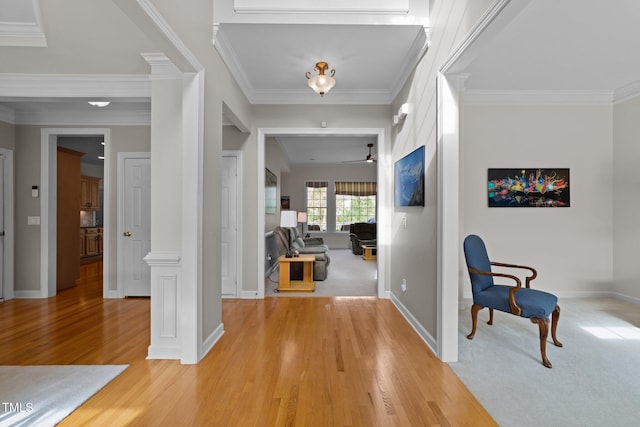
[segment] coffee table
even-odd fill
[[[377,258],[377,246],[375,245],[362,245],[361,247],[363,251],[362,256],[363,260],[376,260]]]
[[[313,268],[315,260],[315,255],[303,254],[296,257],[288,258],[284,256],[280,256],[278,259],[279,265],[279,285],[275,292],[311,292],[315,291],[315,283],[313,280]],[[291,280],[291,263],[299,262],[303,263],[303,275],[302,280]]]

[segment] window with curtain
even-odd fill
[[[335,181],[336,207],[336,219],[335,223],[337,232],[344,231],[348,232],[350,224],[358,222],[376,222],[376,206],[377,182],[343,182]]]
[[[305,184],[306,191],[307,231],[316,231],[327,232],[327,199],[328,181],[307,181]]]

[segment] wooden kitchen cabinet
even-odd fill
[[[81,192],[80,210],[99,210],[99,186],[100,178],[87,176],[80,176],[80,194]]]
[[[103,253],[103,227],[91,227],[81,229],[81,239],[83,239],[83,250],[80,255],[84,257],[100,255]]]
[[[85,230],[81,229],[80,232],[80,240],[79,238],[80,246],[80,256],[82,257],[86,255],[85,238]]]

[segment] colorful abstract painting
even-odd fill
[[[425,147],[421,146],[395,163],[394,167],[395,179],[395,191],[394,198],[396,207],[417,206],[424,206],[424,199],[425,185],[424,181],[425,167]]]
[[[539,168],[537,169],[489,169],[487,187],[489,207],[570,207],[569,173],[569,169],[545,169]]]

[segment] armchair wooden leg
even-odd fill
[[[551,331],[552,339],[555,345],[559,347],[563,347],[563,344],[557,340],[556,335],[556,330],[560,315],[560,308],[557,304],[552,314],[552,322]]]
[[[548,336],[549,322],[549,318],[536,318],[532,317],[531,320],[533,323],[537,323],[539,325],[540,343],[540,347],[543,365],[548,368],[551,368],[552,366],[546,355],[546,341]]]
[[[494,310],[491,308],[489,308],[490,317],[488,322],[486,323],[489,325],[493,325],[493,320]]]
[[[479,311],[485,307],[481,306],[478,306],[480,305],[473,304],[471,309],[472,325],[472,329],[471,333],[466,337],[471,340],[474,336],[476,331],[477,323],[477,317],[478,311]]]

